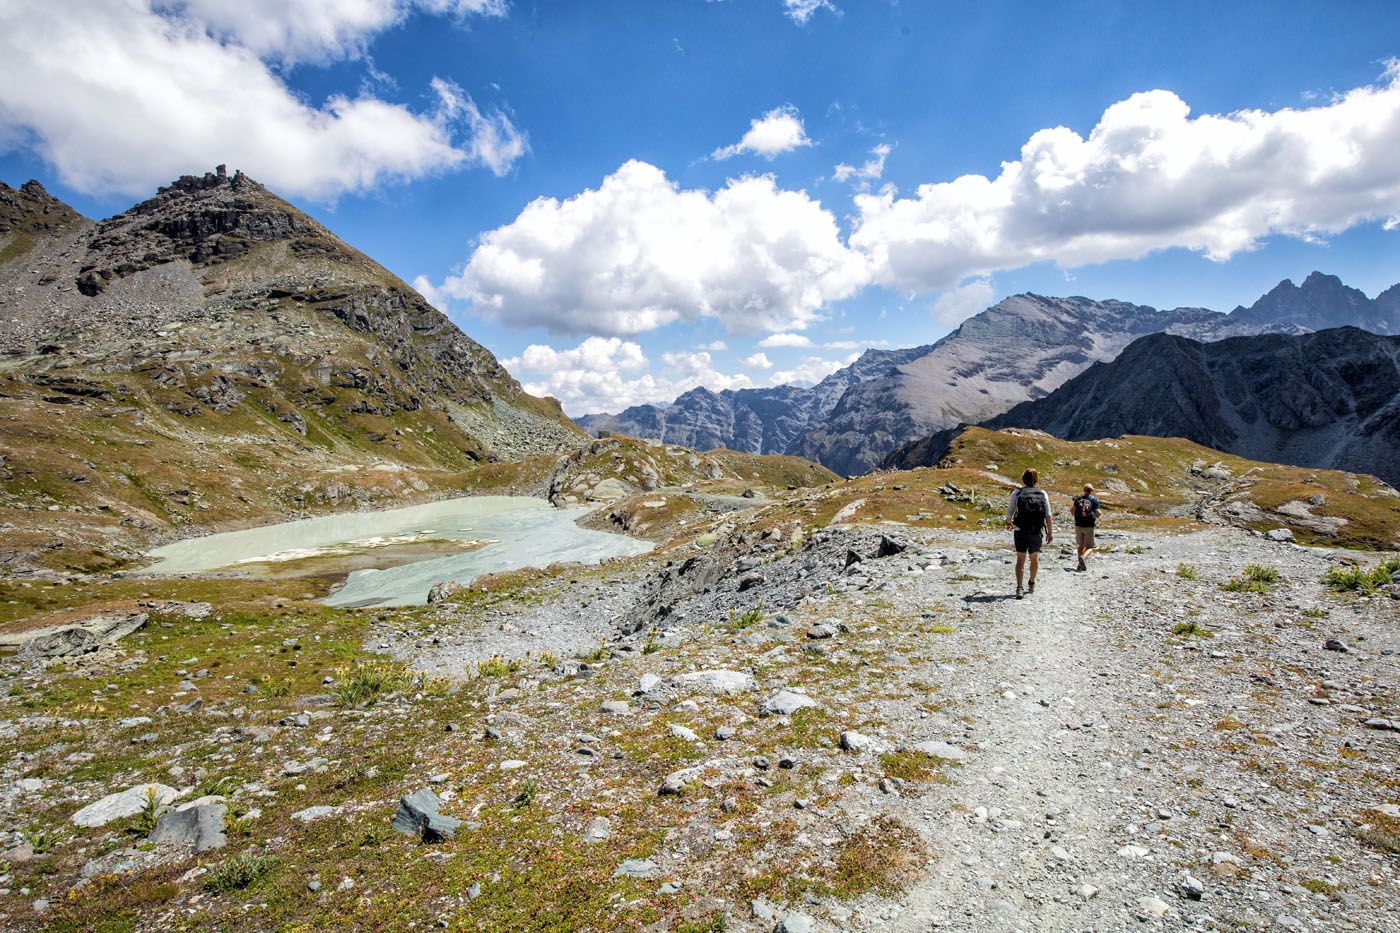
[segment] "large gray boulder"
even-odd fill
[[[151,842],[185,846],[197,853],[224,847],[227,842],[225,827],[227,808],[222,802],[194,803],[188,807],[161,815],[149,838]]]
[[[100,827],[119,819],[135,816],[145,810],[153,797],[159,807],[167,806],[180,795],[175,789],[161,784],[142,784],[107,796],[81,809],[72,815],[71,820],[76,825],[91,828]]]
[[[463,823],[459,820],[437,813],[442,801],[431,790],[424,788],[402,798],[391,825],[393,829],[406,835],[418,835],[425,841],[431,842],[451,838]]]
[[[19,645],[18,659],[24,661],[51,661],[72,659],[104,649],[116,644],[119,640],[144,626],[148,620],[148,614],[142,613],[100,615],[76,624],[42,630],[24,635]]]

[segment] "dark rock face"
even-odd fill
[[[1314,272],[1299,287],[1286,280],[1249,307],[1223,314],[1200,308],[1159,309],[1118,301],[1015,295],[976,315],[934,345],[901,351],[874,351],[812,391],[788,386],[716,394],[700,388],[679,398],[668,409],[642,405],[616,416],[590,416],[579,421],[586,428],[611,430],[698,446],[728,446],[803,456],[849,476],[876,468],[892,450],[957,426],[985,421],[1025,401],[1044,397],[1095,363],[1113,359],[1138,337],[1163,332],[1205,341],[1263,333],[1300,334],[1340,326],[1356,326],[1378,334],[1400,334],[1400,285],[1372,300],[1333,277]],[[814,405],[808,393],[825,387],[827,395]]]
[[[1115,361],[1096,364],[1045,398],[1021,404],[983,424],[990,428],[1034,428],[1071,441],[1135,434],[1186,438],[1213,448],[1258,460],[1373,474],[1394,485],[1400,482],[1400,336],[1380,336],[1351,326],[1298,335],[1269,334],[1204,343],[1168,334],[1152,334],[1133,343]],[[955,432],[943,432],[902,448],[887,458],[887,466],[906,468],[938,462]]]

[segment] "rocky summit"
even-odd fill
[[[42,561],[56,541],[68,556],[123,553],[180,525],[212,527],[357,503],[440,495],[456,483],[452,476],[480,463],[563,450],[584,437],[553,401],[529,396],[492,355],[393,275],[250,177],[221,170],[180,179],[123,213],[95,224],[51,197],[38,183],[0,190],[0,477],[0,510],[23,529],[4,545],[6,560]]]
[[[1167,333],[1202,341],[1266,333],[1296,334],[1349,325],[1383,335],[1400,333],[1400,285],[1372,299],[1334,277],[1313,272],[1299,287],[1286,280],[1250,306],[1222,314],[1197,307],[1166,311],[1120,301],[1014,295],[973,316],[946,337],[929,346],[897,351],[869,351],[857,362],[809,390],[789,386],[722,393],[694,390],[667,407],[639,406],[615,416],[592,415],[579,420],[588,431],[611,430],[705,447],[719,446],[787,453],[812,459],[843,475],[855,475],[876,468],[892,450],[934,432],[986,421],[1023,402],[1043,397],[1093,364],[1114,359],[1136,339],[1152,333]]]

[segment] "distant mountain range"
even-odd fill
[[[1372,299],[1329,275],[1313,272],[1299,287],[1286,280],[1251,305],[1225,314],[1197,307],[1166,311],[1119,301],[1015,295],[966,320],[959,328],[931,346],[894,351],[869,351],[853,364],[810,389],[788,386],[717,393],[694,389],[668,406],[641,405],[615,415],[590,415],[576,420],[589,432],[610,431],[661,439],[696,447],[723,446],[746,451],[787,453],[807,457],[848,476],[875,469],[893,449],[958,424],[984,422],[1022,402],[1044,397],[1097,362],[1113,360],[1133,341],[1148,334],[1165,333],[1201,341],[1267,333],[1300,334],[1342,326],[1358,327],[1379,335],[1400,334],[1400,285]]]
[[[1371,474],[1400,487],[1400,336],[1381,336],[1350,326],[1297,335],[1265,334],[1205,343],[1169,334],[1155,334],[1138,339],[1113,361],[1095,364],[1046,397],[1021,404],[981,424],[989,429],[1034,428],[1067,440],[1108,438],[1131,434],[1185,438],[1215,449],[1258,460]],[[956,428],[937,432],[892,452],[883,464],[890,469],[938,464],[957,432]]]

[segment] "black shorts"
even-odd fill
[[[1041,551],[1043,543],[1043,531],[1029,531],[1017,529],[1014,532],[1014,544],[1016,553],[1028,553],[1035,554]]]

